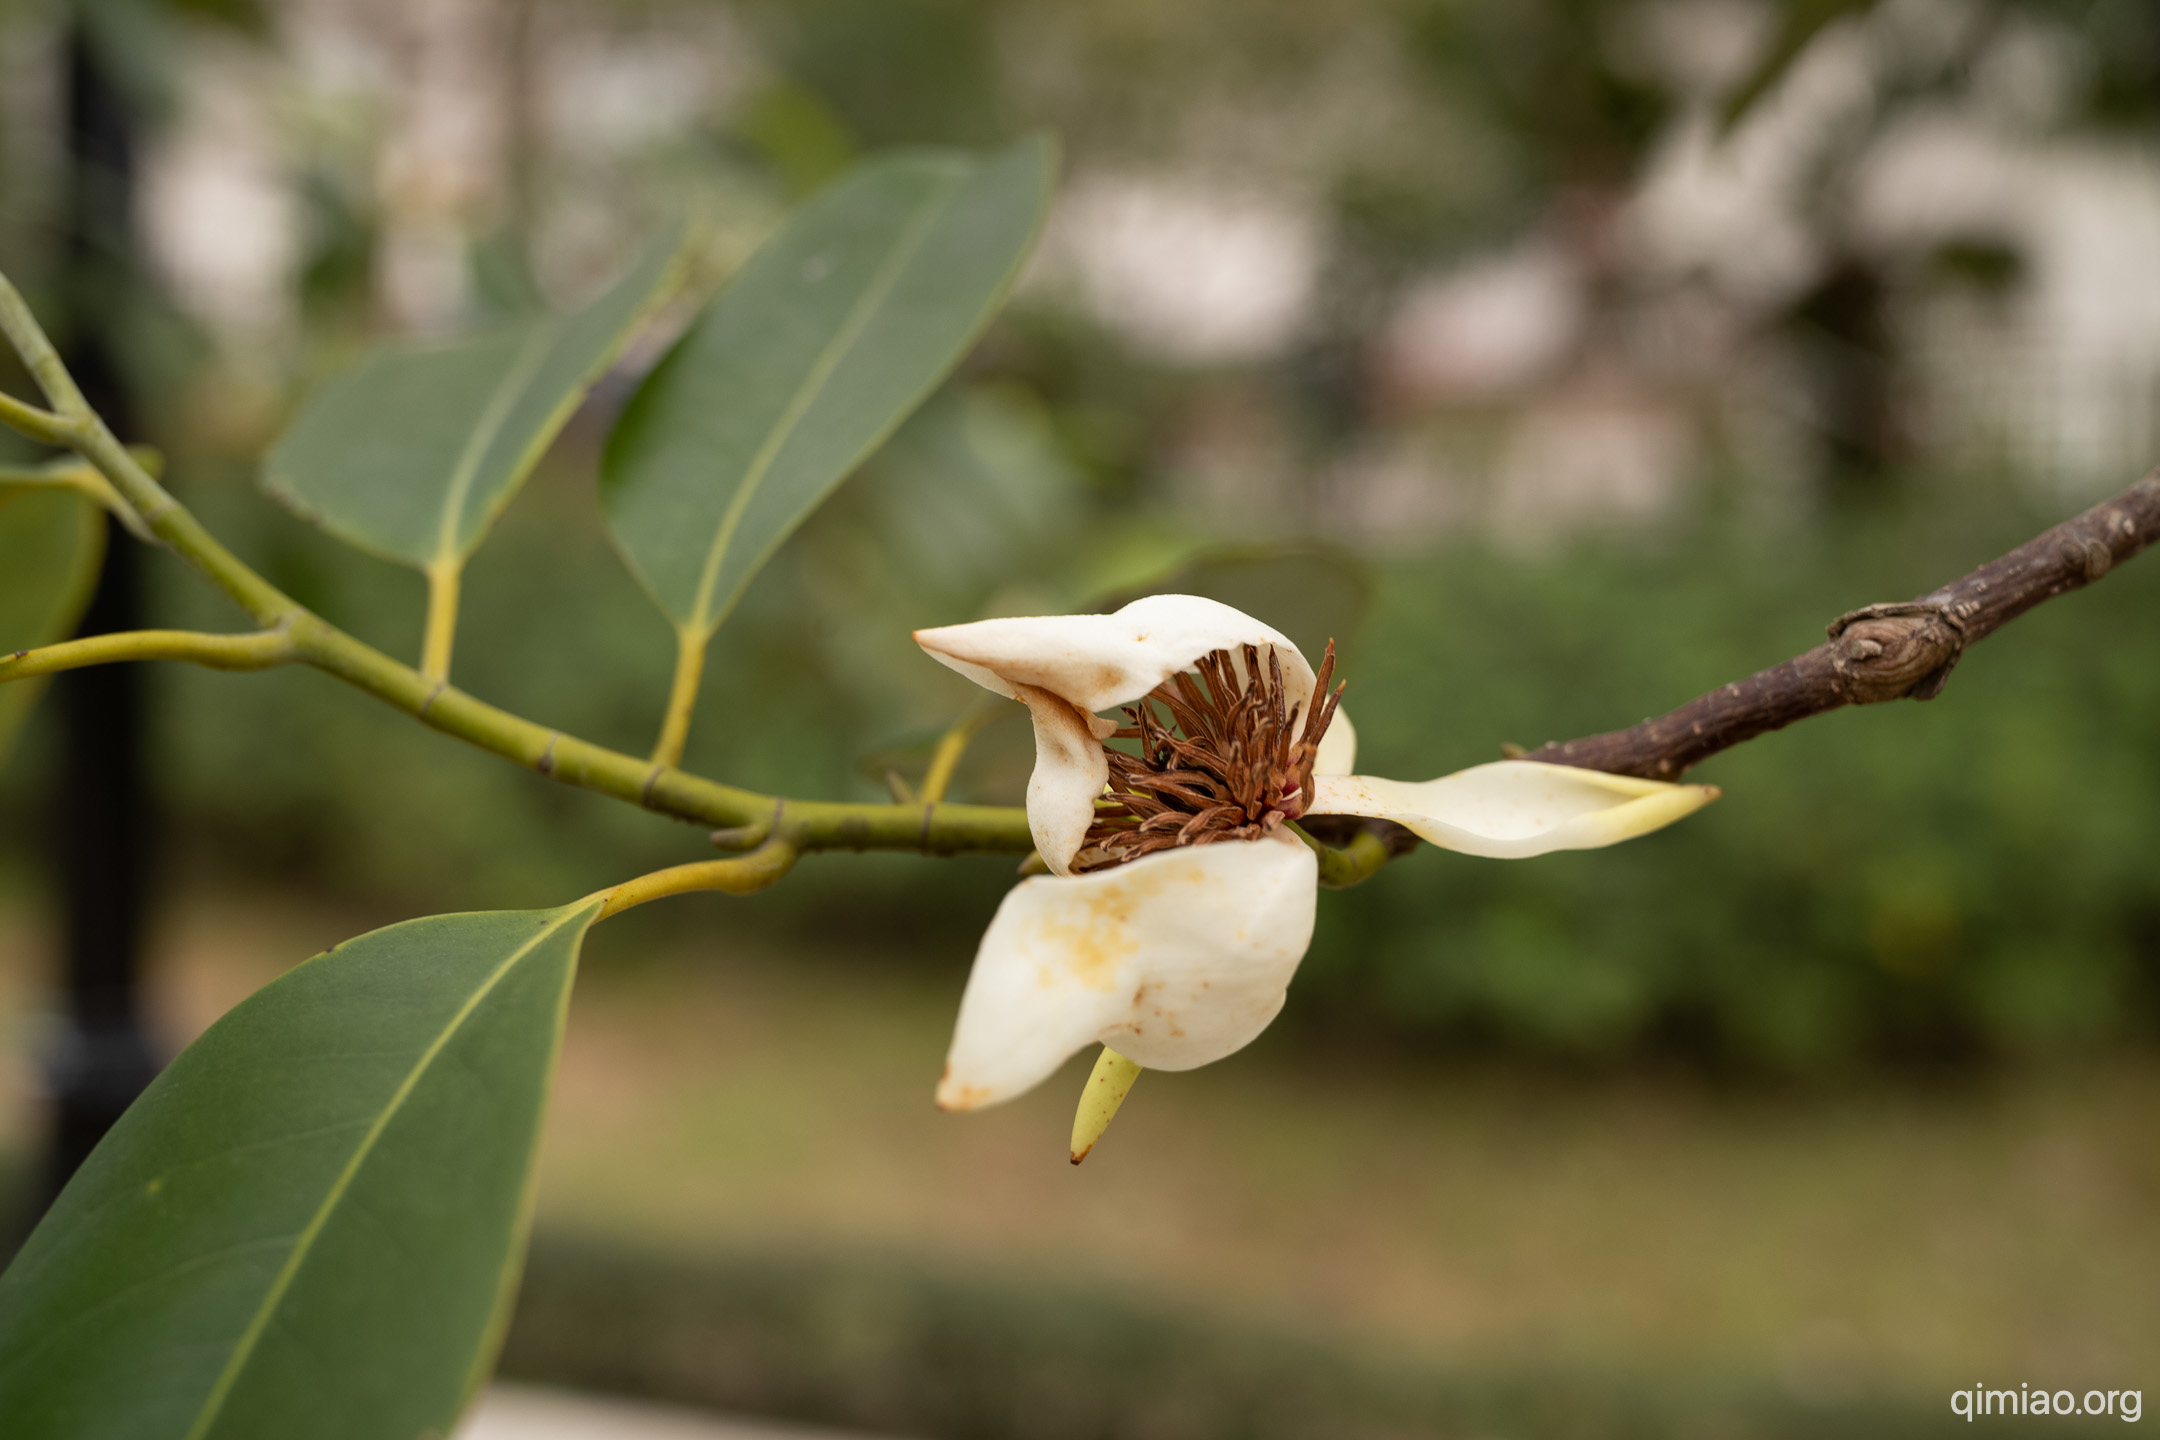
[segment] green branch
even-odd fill
[[[57,414],[63,421],[74,421],[89,416],[90,409],[59,356],[18,291],[5,276],[0,276],[0,334],[4,334]]]
[[[71,489],[98,504],[141,541],[155,544],[155,537],[102,473],[72,454],[37,466],[0,466],[0,495],[11,489]],[[162,463],[158,453],[146,447],[133,447],[132,453],[147,472],[155,475]],[[12,403],[2,394],[0,404]]]
[[[0,665],[0,680],[125,659],[171,659],[231,670],[303,663],[323,671],[431,727],[554,780],[719,830],[716,842],[766,857],[755,867],[747,856],[664,872],[686,888],[726,888],[738,877],[779,865],[762,884],[778,879],[796,854],[827,850],[1028,854],[1034,847],[1023,808],[941,803],[875,804],[786,799],[732,787],[683,771],[675,764],[695,696],[695,674],[680,666],[660,756],[644,760],[535,723],[450,686],[445,678],[403,664],[322,619],[279,590],[219,542],[91,412],[18,292],[0,276],[0,326],[57,410],[53,415],[12,400],[0,409],[0,422],[39,427],[94,466],[154,536],[213,583],[264,628],[256,635],[222,636],[170,630],[92,637],[21,654]],[[432,642],[429,669],[447,670],[447,642]],[[973,728],[963,721],[953,735],[947,771]]]

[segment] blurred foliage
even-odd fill
[[[1615,186],[1630,180],[1669,103],[1656,87],[1613,63],[1613,37],[1628,8],[1611,0],[1534,0],[1521,4],[1493,5],[1456,1],[1415,7],[1410,24],[1413,51],[1443,90],[1459,98],[1510,137],[1520,163],[1534,174],[1537,192],[1568,183]]]
[[[1359,892],[1324,898],[1319,938],[1287,1017],[1503,1040],[1591,1059],[1671,1044],[1712,1062],[1816,1073],[1867,1060],[2075,1050],[2152,1032],[2160,998],[2160,876],[2148,861],[2160,817],[2160,758],[2144,740],[2160,721],[2160,679],[2142,639],[2160,612],[2160,567],[2145,565],[2025,618],[1967,658],[1941,700],[1837,712],[1717,757],[1692,775],[1727,787],[1722,802],[1671,831],[1610,851],[1511,864],[1424,853]],[[1526,563],[1469,551],[1389,571],[1352,696],[1363,742],[1360,769],[1423,776],[1493,757],[1496,741],[1535,744],[1618,727],[1818,643],[1823,621],[1867,600],[1916,594],[2030,535],[2050,520],[1982,487],[1804,529],[1757,535],[1706,519],[1645,554],[1585,549]]]
[[[1720,109],[1720,117],[1728,127],[1744,115],[1786,76],[1796,61],[1824,30],[1836,22],[1871,10],[1877,0],[1788,0],[1778,21],[1774,37],[1741,82],[1725,97]]]
[[[992,35],[993,7],[978,0],[791,0],[787,3],[753,5],[790,73],[832,109],[840,124],[869,147],[927,143],[983,148],[1009,133],[996,112]]]
[[[27,649],[68,638],[88,601],[103,560],[106,527],[104,512],[77,492],[48,485],[11,483],[6,467],[0,465],[0,652]],[[4,764],[19,731],[46,685],[34,680],[0,686],[0,764]]]
[[[914,626],[1099,603],[1164,585],[1219,593],[1304,641],[1340,630],[1367,769],[1421,778],[1495,756],[1498,746],[1613,728],[1812,645],[1825,620],[1859,603],[1913,594],[2055,520],[1988,486],[1952,496],[1910,468],[1821,490],[1827,504],[1767,531],[1759,516],[1698,514],[1655,541],[1588,540],[1532,557],[1461,540],[1364,581],[1309,545],[1223,553],[1163,501],[1180,423],[1215,390],[1242,384],[1280,425],[1287,470],[1319,473],[1345,438],[1383,425],[1349,360],[1373,315],[1334,291],[1307,351],[1235,379],[1151,367],[1072,312],[1026,304],[761,574],[714,650],[688,763],[737,783],[791,793],[875,799],[888,769],[912,774],[971,691],[908,642]],[[1611,852],[1509,864],[1423,853],[1355,893],[1332,896],[1284,1023],[1314,1036],[1392,1031],[1415,1043],[1511,1045],[1592,1062],[1675,1048],[1709,1061],[1817,1075],[1879,1057],[2056,1051],[2150,1034],[2160,953],[2160,884],[2140,861],[2160,823],[2154,759],[2136,741],[2160,720],[2160,681],[2136,658],[2160,579],[2151,559],[1989,641],[1936,703],[1830,715],[1712,762],[1727,800],[1674,831]],[[1623,0],[1383,0],[1337,8],[1274,3],[1033,9],[972,0],[823,0],[742,10],[773,64],[727,122],[673,137],[587,203],[636,212],[687,175],[750,235],[769,223],[773,195],[805,193],[866,145],[983,142],[1027,124],[1055,123],[1091,165],[1266,169],[1258,150],[1210,150],[1193,136],[1288,137],[1263,122],[1316,96],[1295,87],[1364,25],[1419,83],[1382,133],[1279,156],[1321,183],[1344,270],[1380,289],[1531,225],[1576,190],[1625,188],[1683,97],[1625,44]],[[702,851],[696,834],[472,755],[309,674],[215,675],[160,669],[167,779],[192,868],[223,864],[423,906],[538,905]],[[650,746],[673,647],[594,523],[589,413],[472,565],[461,632],[459,682],[541,720],[633,752]],[[2037,18],[2076,38],[2079,82],[2063,124],[2152,124],[2160,33],[2144,0],[1992,0],[1928,74],[1890,84],[1872,126],[1964,88],[1991,34]],[[244,474],[197,461],[178,482],[211,525],[292,594],[396,654],[414,653],[421,592],[411,577],[329,546],[247,495]],[[746,924],[833,926],[829,894],[861,883],[860,924],[891,924],[955,967],[1007,879],[1002,861],[811,863],[780,892],[738,906]],[[376,236],[365,164],[307,160],[309,344],[333,361],[361,328]],[[1776,322],[1833,339],[1845,383],[1895,374],[1849,363],[1884,326],[1904,279],[1852,260]],[[1017,799],[1031,752],[1017,709],[979,739],[959,778],[965,797]],[[1756,72],[1726,99],[1766,90],[1824,26],[1868,20],[1847,0],[1785,5]],[[1988,238],[1937,258],[1973,283],[2014,290],[2024,257]],[[160,620],[218,628],[231,617],[192,580],[166,567]],[[177,375],[195,355],[172,326],[130,326],[131,350]],[[1846,408],[1864,415],[1899,397],[1877,384]]]
[[[1967,658],[1942,700],[1835,713],[1716,758],[1697,775],[1727,787],[1725,800],[1673,830],[1614,850],[1509,863],[1422,851],[1359,890],[1325,897],[1318,938],[1282,1022],[1314,1043],[1382,1033],[1419,1048],[1500,1045],[1591,1064],[1663,1053],[1758,1072],[1827,1076],[1873,1062],[2065,1052],[2150,1038],[2160,992],[2160,882],[2148,859],[2160,818],[2160,761],[2139,738],[2160,729],[2160,678],[2139,641],[2160,605],[2160,566],[2148,561],[2024,619]],[[1918,593],[2058,519],[1983,486],[1957,494],[1916,485],[1914,499],[1802,528],[1713,513],[1649,542],[1595,541],[1532,557],[1466,544],[1378,571],[1365,625],[1360,573],[1326,554],[1198,551],[1097,497],[1049,441],[1048,420],[1024,390],[1003,382],[947,390],[760,577],[717,643],[688,763],[703,772],[782,793],[875,799],[888,766],[912,774],[971,693],[909,642],[915,626],[1085,603],[1076,554],[1145,556],[1120,585],[1214,592],[1311,641],[1316,620],[1344,640],[1363,770],[1420,779],[1498,756],[1498,747],[1613,729],[1809,647],[1827,619],[1863,602]],[[171,667],[158,672],[169,800],[191,837],[189,867],[282,876],[415,908],[544,904],[701,851],[695,832],[540,780],[442,739],[309,673],[222,675]],[[543,471],[470,575],[461,672],[475,693],[602,742],[635,750],[649,740],[667,684],[670,638],[597,533],[584,477],[559,465]],[[785,888],[740,904],[741,923],[797,935],[876,930],[925,963],[958,969],[1010,874],[1005,861],[868,857],[806,866]],[[278,584],[396,654],[410,651],[420,618],[417,581],[330,545],[229,482],[196,486],[197,508]],[[1032,753],[1016,706],[969,753],[956,798],[1017,802]],[[176,575],[161,608],[176,623],[217,623],[218,605]]]

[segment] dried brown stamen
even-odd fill
[[[1312,767],[1343,687],[1327,690],[1336,662],[1331,639],[1317,674],[1312,700],[1301,706],[1287,703],[1278,652],[1270,646],[1264,663],[1257,646],[1211,652],[1196,663],[1199,678],[1181,671],[1124,712],[1128,722],[1114,736],[1141,742],[1137,755],[1109,748],[1109,791],[1101,801],[1072,869],[1082,871],[1119,864],[1156,851],[1217,841],[1257,839],[1304,814],[1313,799]]]

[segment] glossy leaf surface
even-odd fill
[[[72,634],[94,589],[103,556],[106,526],[99,507],[73,490],[51,485],[15,485],[0,476],[0,653],[28,649],[64,640]],[[0,683],[0,762],[4,758],[43,686],[39,679]]]
[[[10,1440],[402,1440],[447,1433],[493,1359],[523,1247],[534,1155],[579,946],[598,903],[553,910],[442,915],[377,930],[299,967],[236,1007],[172,1063],[92,1154],[0,1281],[0,1413]]]
[[[300,513],[353,545],[418,568],[457,567],[475,548],[591,387],[609,367],[641,320],[669,294],[680,275],[681,237],[672,233],[654,244],[628,274],[591,305],[573,315],[538,317],[448,344],[387,346],[317,390],[270,452],[264,471],[264,487]]]
[[[710,636],[771,553],[950,372],[1002,302],[1034,243],[1050,197],[1055,155],[1049,141],[1031,138],[983,162],[948,152],[908,152],[862,165],[812,198],[758,251],[661,364],[627,408],[609,444],[602,495],[613,533],[632,566],[667,614],[692,638]]]

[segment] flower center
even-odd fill
[[[1304,814],[1313,797],[1312,771],[1321,740],[1335,712],[1342,687],[1327,691],[1334,667],[1334,644],[1329,641],[1311,700],[1303,707],[1287,703],[1279,658],[1271,646],[1264,665],[1258,647],[1214,651],[1197,661],[1198,678],[1182,671],[1124,710],[1129,723],[1114,736],[1141,742],[1138,755],[1106,747],[1110,784],[1071,868],[1077,872],[1121,864],[1149,853],[1181,846],[1260,838]]]

